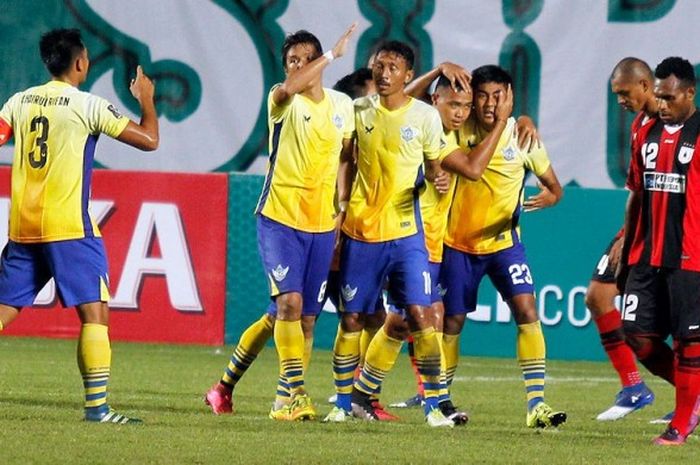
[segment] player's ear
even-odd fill
[[[689,86],[688,91],[687,89],[689,99],[692,100],[694,100],[696,92],[696,87],[694,86]]]
[[[404,84],[407,84],[412,81],[414,75],[414,71],[415,70],[411,69],[407,71]]]

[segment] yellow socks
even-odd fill
[[[82,376],[85,390],[85,408],[95,408],[106,404],[107,386],[110,374],[111,358],[111,350],[107,326],[99,324],[83,324],[81,328],[77,350],[78,365]]]
[[[517,355],[519,364],[522,370],[526,390],[528,411],[532,410],[536,405],[544,401],[545,371],[546,365],[545,360],[546,354],[545,343],[540,322],[537,321],[533,323],[518,325],[517,340]]]
[[[346,332],[339,323],[339,325],[334,345],[333,364],[333,373],[337,396],[336,406],[343,409],[348,412],[351,410],[351,396],[353,385],[354,374],[360,359],[360,343],[361,331],[353,332]]]
[[[424,393],[425,411],[427,415],[433,409],[438,407],[438,397],[440,386],[441,364],[441,360],[439,343],[437,337],[437,333],[433,327],[430,327],[413,333],[414,347],[416,362],[424,387]]]
[[[285,379],[290,396],[294,395],[298,391],[302,391],[304,387],[304,373],[303,368],[304,346],[304,337],[300,320],[294,321],[283,321],[278,319],[275,323],[273,333],[280,364],[280,377]],[[278,388],[278,396],[281,395]]]
[[[273,333],[273,321],[269,315],[265,314],[257,321],[248,327],[243,333],[233,353],[226,369],[220,382],[232,390],[243,375],[253,362]]]
[[[372,339],[367,350],[365,362],[359,376],[354,385],[357,390],[368,395],[374,394],[381,384],[386,375],[394,365],[398,357],[402,344],[401,340],[392,338],[387,335],[384,328],[380,328]]]

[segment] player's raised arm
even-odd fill
[[[471,76],[467,70],[461,66],[450,62],[444,62],[410,82],[405,89],[405,93],[415,98],[428,101],[428,91],[431,84],[434,80],[443,75],[449,80],[454,90],[458,91],[459,88],[464,89],[468,89],[471,81]]]
[[[137,148],[146,151],[152,151],[157,149],[159,144],[159,126],[154,101],[155,86],[151,79],[143,73],[142,66],[137,66],[136,77],[131,81],[130,88],[131,93],[138,102],[142,113],[141,120],[138,124],[131,120],[126,127],[116,139],[120,141]]]
[[[494,127],[482,141],[467,154],[461,150],[456,150],[443,159],[441,164],[442,168],[449,172],[461,175],[471,180],[476,180],[480,179],[489,163],[495,151],[502,134],[507,125],[507,121],[512,112],[513,106],[513,94],[511,86],[506,86],[505,92],[499,96],[495,111],[496,121]]]
[[[319,56],[315,56],[316,52],[310,48],[301,49],[292,53],[291,50],[286,54],[284,66],[287,76],[284,82],[273,91],[272,99],[276,105],[281,105],[285,103],[294,95],[303,91],[314,80],[320,78],[323,69],[335,59],[344,55],[346,51],[350,38],[357,27],[356,21],[343,34],[332,49]]]

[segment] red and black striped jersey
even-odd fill
[[[700,132],[700,112],[696,112],[682,125],[666,125],[660,120],[653,120],[636,132],[627,184],[628,189],[642,193],[642,204],[629,254],[629,264],[643,263],[658,267],[678,268],[686,270],[700,271],[700,161],[694,155]]]

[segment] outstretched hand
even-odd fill
[[[152,101],[154,94],[155,86],[152,80],[148,76],[143,73],[142,67],[138,64],[136,71],[136,77],[131,80],[129,88],[132,94],[139,102]]]
[[[332,50],[333,56],[335,58],[339,58],[345,54],[350,38],[359,24],[355,21],[344,33],[339,39],[335,45]]]
[[[542,184],[538,182],[539,193],[533,196],[528,197],[523,203],[524,211],[529,212],[549,207],[557,203],[557,196],[554,194]]]

